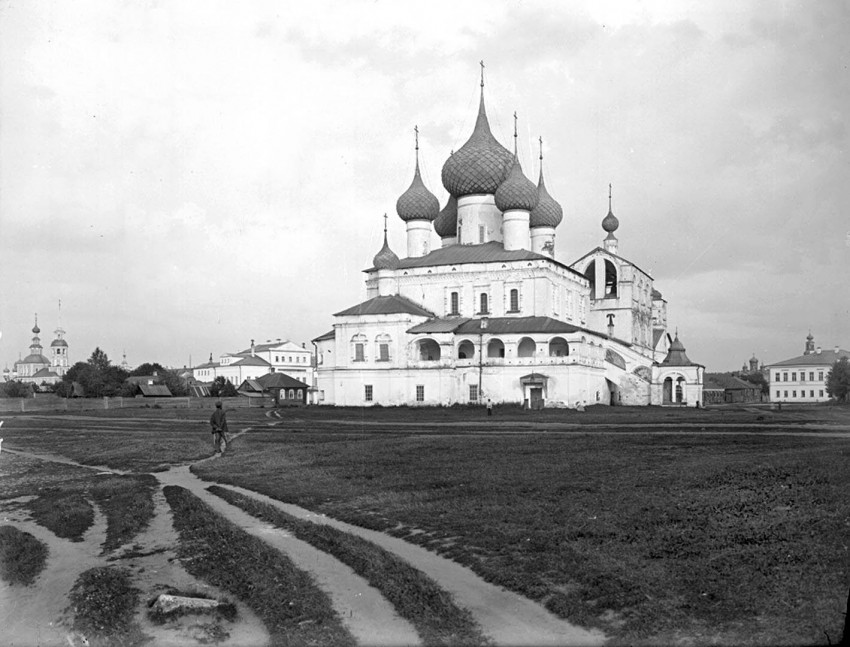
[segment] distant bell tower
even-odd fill
[[[61,299],[59,302],[59,312],[57,324],[57,328],[54,332],[56,337],[51,344],[51,365],[59,376],[63,376],[67,371],[69,367],[68,350],[68,344],[63,338],[65,332],[61,326]]]
[[[814,354],[816,352],[814,340],[810,330],[806,339],[805,350],[804,355]]]

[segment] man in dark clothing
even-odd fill
[[[216,454],[223,454],[227,444],[227,435],[228,429],[227,424],[226,415],[222,407],[221,401],[215,403],[216,408],[211,417],[210,422],[212,429],[214,449]]]

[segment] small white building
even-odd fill
[[[831,350],[825,350],[815,345],[814,338],[810,332],[806,339],[805,350],[802,355],[766,366],[768,377],[770,401],[775,402],[813,403],[830,400],[826,388],[826,378],[833,364],[838,360],[844,357],[850,358],[850,351],[844,350],[836,346]]]
[[[265,344],[255,344],[253,339],[249,348],[233,353],[224,353],[215,362],[210,354],[209,361],[193,369],[193,377],[200,382],[208,383],[213,381],[218,377],[222,377],[237,387],[246,380],[256,379],[268,373],[282,373],[307,384],[312,384],[314,374],[312,349],[307,349],[304,344],[299,345],[291,341],[279,339],[275,341],[268,340]]]
[[[470,139],[446,160],[440,177],[450,196],[443,210],[420,178],[417,133],[414,179],[395,207],[407,230],[407,258],[401,259],[388,247],[385,227],[384,244],[365,273],[366,300],[335,314],[333,330],[313,340],[317,348],[317,384],[320,402],[337,405],[449,405],[457,403],[516,403],[531,407],[595,404],[661,404],[697,406],[701,405],[703,366],[690,362],[680,341],[667,335],[667,305],[649,273],[619,255],[615,232],[620,225],[610,206],[601,226],[608,234],[601,245],[568,266],[555,259],[556,229],[563,219],[562,207],[551,197],[544,182],[541,143],[539,180],[536,185],[525,177],[517,157],[494,138],[484,109],[483,82],[477,121]],[[431,250],[432,231],[441,237],[441,247]]]

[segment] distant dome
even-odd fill
[[[30,354],[18,363],[23,364],[45,364],[49,365],[51,363],[47,358],[40,354]]]
[[[33,333],[37,335],[41,332],[36,322],[32,330]]]
[[[434,222],[434,231],[442,238],[453,237],[457,235],[457,200],[455,196],[450,195],[445,207],[441,210]]]
[[[514,160],[513,154],[500,144],[491,133],[485,109],[482,89],[477,120],[472,134],[465,144],[448,158],[442,169],[442,181],[445,188],[450,194],[459,197],[476,194],[493,194],[507,177]]]
[[[51,343],[51,347],[68,347],[68,345],[66,341],[62,339],[56,339]]]
[[[399,216],[403,221],[422,220],[434,221],[439,211],[439,200],[425,186],[421,178],[417,159],[414,177],[409,188],[397,200],[396,209]]]
[[[537,206],[539,199],[538,189],[524,174],[518,159],[515,159],[507,179],[497,188],[495,195],[495,203],[498,209],[502,211],[517,209],[531,211]]]
[[[384,243],[380,251],[376,255],[373,260],[374,267],[379,270],[388,269],[394,270],[398,268],[399,262],[399,258],[390,248],[387,241],[386,232],[384,238]]]
[[[542,227],[557,227],[563,219],[563,210],[559,203],[552,198],[546,189],[543,175],[542,166],[541,169],[538,186],[538,192],[539,198],[537,206],[531,212],[529,225],[531,228]]]

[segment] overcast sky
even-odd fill
[[[181,366],[277,337],[305,343],[332,328],[332,314],[365,299],[364,274],[382,241],[383,213],[388,211],[390,247],[405,256],[405,230],[394,204],[411,182],[414,164],[413,125],[420,127],[420,165],[426,185],[445,204],[440,172],[445,159],[471,134],[477,107],[480,59],[486,63],[485,99],[492,129],[504,146],[511,147],[514,110],[519,116],[519,155],[527,176],[537,179],[537,136],[543,136],[546,186],[565,211],[556,239],[556,258],[568,264],[601,243],[611,181],[621,254],[652,274],[691,359],[717,371],[738,369],[753,353],[766,364],[800,354],[809,329],[823,348],[850,347],[850,159],[846,116],[850,100],[850,5],[845,2],[569,2],[304,2],[155,1],[0,2],[0,366],[27,355],[36,311],[45,349],[53,338],[59,302],[72,362],[85,360],[98,345],[113,359]]]

